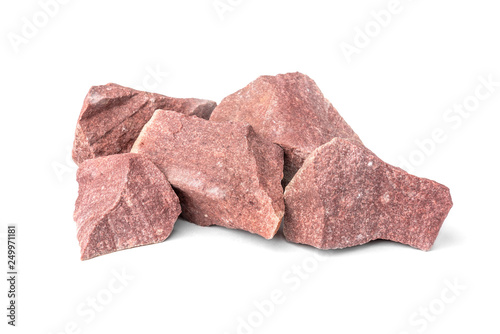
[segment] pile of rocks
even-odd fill
[[[163,241],[169,236],[179,215],[191,222],[203,226],[216,225],[249,231],[268,239],[274,238],[283,220],[283,231],[287,240],[324,249],[344,248],[365,243],[375,239],[393,240],[424,250],[430,249],[452,205],[449,189],[439,183],[414,176],[384,162],[368,149],[308,76],[297,72],[274,76],[262,76],[244,88],[225,98],[218,106],[214,101],[175,98],[131,89],[114,84],[92,87],[86,97],[78,120],[72,157],[79,166],[77,176],[79,191],[74,217],[83,260],[120,250]]]

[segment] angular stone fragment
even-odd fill
[[[202,118],[208,119],[217,104],[212,101],[189,98],[174,98],[152,93],[140,91],[110,83],[106,85],[92,87],[86,97],[77,124],[73,149],[73,159],[77,165],[87,159],[121,153],[128,153],[143,127],[149,120],[156,109],[164,108],[189,115],[195,115]]]
[[[360,144],[339,138],[333,140],[315,150],[308,158],[285,190],[285,198],[286,210],[284,222],[284,233],[287,240],[324,249],[342,248],[363,244],[376,239],[386,239],[406,244],[424,250],[429,250],[433,244],[443,222],[452,206],[452,202],[448,188],[436,182],[411,175],[401,169],[385,163],[369,150]]]
[[[285,156],[284,165],[284,184],[288,183],[302,165],[307,156],[315,149],[335,137],[341,137],[361,142],[358,137],[328,100],[323,95],[314,81],[306,75],[299,73],[290,73],[274,76],[262,76],[234,94],[228,96],[216,107],[209,120],[218,121],[234,120],[248,122],[255,131],[266,139],[279,145],[284,149]]]
[[[81,259],[86,260],[94,257],[124,249],[160,242],[166,239],[170,235],[175,222],[181,211],[179,200],[163,173],[147,158],[141,155],[128,153],[103,157],[87,160],[80,165],[77,174],[77,178],[79,185],[79,194],[76,204],[74,219],[77,224],[77,236],[81,249]]]
[[[280,147],[264,140],[254,132],[250,125],[232,122],[211,122],[200,118],[187,116],[172,111],[158,110],[144,128],[133,147],[132,152],[149,155],[151,159],[165,174],[180,198],[183,218],[202,226],[217,225],[249,231],[269,239],[273,237],[277,231],[284,213],[283,191],[280,183],[283,175],[283,152]]]

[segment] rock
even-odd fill
[[[284,150],[285,155],[284,164],[284,184],[288,183],[302,165],[307,156],[315,149],[335,137],[345,138],[361,142],[358,137],[328,100],[323,95],[314,81],[304,74],[298,73],[289,73],[275,76],[262,76],[242,89],[224,99],[215,109],[210,117],[211,121],[224,121],[231,120],[248,122],[253,127],[255,131],[266,139],[281,146]]]
[[[360,144],[339,138],[334,139],[315,150],[307,159],[300,170],[286,188],[285,195],[286,212],[284,222],[284,233],[287,240],[298,243],[306,244],[323,249],[332,249],[348,247],[363,244],[376,239],[386,239],[406,244],[424,250],[429,250],[434,243],[443,222],[452,206],[452,202],[448,188],[436,182],[411,175],[401,169],[385,163],[369,150]]]
[[[212,122],[199,118],[180,114],[172,111],[158,110],[144,128],[133,147],[132,152],[149,155],[151,159],[164,173],[176,191],[180,199],[183,217],[193,223],[204,226],[219,225],[234,229],[240,229],[258,234],[268,239],[272,238],[277,231],[284,213],[283,190],[280,183],[283,175],[283,152],[280,147],[264,140],[254,132],[250,125],[233,122]]]
[[[149,120],[156,109],[166,108],[189,115],[194,115],[207,119],[217,104],[213,101],[194,99],[174,98],[152,93],[140,91],[110,83],[106,85],[92,87],[86,97],[78,120],[73,149],[73,159],[77,165],[87,159],[121,153],[128,153],[143,127]]]
[[[81,249],[81,259],[85,260],[98,256],[116,251],[163,241],[170,235],[175,222],[181,211],[179,200],[163,173],[147,158],[141,155],[128,153],[103,157],[87,160],[80,165],[77,174],[77,178],[79,185],[79,194],[76,204],[74,218],[77,224],[77,236]]]

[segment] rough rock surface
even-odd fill
[[[217,121],[235,120],[249,123],[255,131],[266,139],[281,146],[285,151],[284,170],[284,183],[287,184],[302,165],[307,156],[315,149],[335,137],[341,137],[361,142],[358,137],[328,100],[323,95],[314,81],[306,75],[299,73],[289,73],[275,76],[262,76],[234,94],[228,96],[216,107],[211,116],[210,120]]]
[[[293,242],[306,244],[323,249],[331,249],[348,247],[363,244],[375,239],[386,239],[406,244],[424,250],[429,250],[433,244],[443,222],[452,206],[452,202],[448,188],[436,182],[411,175],[401,169],[385,163],[362,145],[335,137],[332,141],[320,147],[311,154],[285,190],[286,212],[284,222],[284,232],[286,239]]]
[[[116,251],[143,245],[161,242],[169,236],[173,228],[175,222],[181,211],[179,200],[163,173],[147,158],[141,155],[128,153],[97,158],[85,161],[80,166],[77,173],[77,178],[79,185],[79,194],[76,204],[74,218],[77,224],[77,236],[81,249],[81,259],[84,260]]]
[[[133,147],[132,152],[149,155],[151,159],[165,174],[180,198],[183,218],[202,226],[215,225],[244,230],[258,234],[268,239],[272,238],[278,230],[284,211],[283,190],[280,183],[283,175],[283,151],[279,146],[266,141],[256,134],[250,125],[234,122],[212,122],[199,118],[165,110],[158,110],[144,128]]]
[[[121,153],[128,153],[143,127],[148,122],[155,110],[163,108],[207,119],[217,104],[213,101],[194,99],[174,98],[147,92],[140,91],[110,83],[106,85],[92,87],[86,97],[77,124],[73,149],[73,159],[77,165],[87,159]]]

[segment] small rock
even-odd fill
[[[98,256],[116,251],[163,241],[170,235],[175,222],[181,211],[179,200],[163,173],[147,158],[141,155],[128,153],[103,157],[87,160],[80,165],[77,174],[77,178],[79,185],[79,194],[76,204],[74,218],[77,224],[77,236],[81,249],[81,259],[85,260]]]
[[[215,225],[244,230],[258,234],[268,239],[272,238],[277,231],[284,213],[283,191],[280,183],[283,176],[283,152],[280,147],[263,139],[255,133],[250,125],[233,122],[211,122],[203,119],[165,110],[158,110],[144,128],[133,147],[132,152],[149,155],[151,159],[165,174],[179,196],[182,209],[182,216],[187,220],[202,226]]]
[[[77,124],[73,149],[73,159],[77,165],[87,159],[121,153],[128,153],[143,127],[148,122],[155,110],[163,108],[208,119],[216,105],[213,101],[194,99],[174,98],[152,93],[140,91],[110,83],[106,85],[92,87],[86,97]]]
[[[429,250],[434,243],[443,222],[452,206],[451,196],[448,188],[436,182],[411,175],[401,169],[385,163],[369,150],[360,144],[339,138],[334,139],[315,150],[307,159],[300,170],[286,188],[285,195],[286,212],[284,222],[284,233],[287,240],[298,243],[306,244],[323,249],[343,248],[363,244],[376,239],[386,239],[406,244],[424,250]]]
[[[235,93],[226,97],[215,109],[210,117],[211,121],[222,121],[233,120],[246,122],[252,126],[256,132],[268,140],[281,146],[284,150],[285,155],[284,164],[284,185],[290,181],[310,153],[315,149],[335,137],[341,137],[361,142],[358,137],[328,100],[323,95],[314,81],[306,75],[299,73],[289,73],[275,76],[262,76]]]

